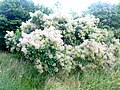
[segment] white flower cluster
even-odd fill
[[[51,64],[51,67],[55,67],[53,68],[55,73],[57,73],[61,70],[64,70],[66,72],[70,72],[73,68],[74,70],[74,65],[75,61],[74,63],[73,58],[68,55],[65,55],[65,54],[58,51],[57,50],[56,55],[54,58],[56,58],[57,62],[55,64],[55,62]],[[48,71],[49,67],[50,68],[49,64],[45,64],[43,65],[40,59],[36,59],[38,60],[35,60],[35,66],[38,70],[41,74],[42,73],[46,71]],[[53,55],[50,55],[49,58],[53,58]]]
[[[39,30],[37,29],[29,34],[27,34],[23,32],[22,33],[22,38],[19,39],[20,43],[17,45],[21,45],[22,47],[21,51],[25,53],[26,55],[27,53],[27,47],[32,47],[32,46],[36,48],[34,49],[39,49],[44,47],[46,45],[50,43],[54,43],[56,46],[56,47],[60,49],[63,44],[63,40],[61,39],[62,37],[61,32],[58,30],[53,30],[55,29],[51,27],[51,28],[43,30]]]
[[[91,15],[87,15],[87,16],[75,19],[74,21],[73,19],[73,24],[78,27],[81,27],[83,29],[91,28],[92,27],[96,27],[96,23],[97,25],[99,23],[99,19],[96,19],[95,16]]]
[[[96,41],[90,41],[86,40],[79,46],[76,47],[81,49],[79,53],[81,54],[81,58],[84,60],[88,60],[85,62],[92,61],[92,63],[95,63],[97,65],[101,65],[101,63],[103,63],[105,61],[109,61],[107,62],[112,61],[116,60],[115,59],[113,54],[111,50],[109,53],[107,51],[108,49],[105,43],[103,46],[101,43],[97,43]],[[110,58],[111,57],[113,58]]]
[[[6,37],[13,37],[14,36],[14,32],[12,31],[5,31],[7,32]]]
[[[62,52],[57,52],[56,55],[56,57],[59,63],[62,67],[62,69],[66,71],[66,72],[70,72],[74,67],[73,66],[74,62],[72,57],[66,54],[60,53]]]
[[[22,25],[20,27],[22,31],[28,33],[33,31],[39,27],[37,25],[32,23],[30,19],[29,21],[23,22],[22,21]]]
[[[96,24],[100,21],[93,16],[91,15],[86,16],[88,17],[82,17],[75,19],[73,19],[65,15],[60,14],[60,13],[56,14],[52,14],[48,16],[44,14],[39,11],[38,11],[34,13],[30,13],[31,15],[31,19],[22,24],[20,28],[21,28],[21,37],[18,42],[15,41],[16,37],[14,33],[12,32],[7,32],[6,37],[5,35],[6,41],[6,45],[7,43],[8,48],[13,48],[10,46],[20,47],[21,53],[22,51],[26,59],[35,60],[35,66],[39,71],[41,73],[45,72],[52,73],[56,73],[63,70],[64,71],[69,72],[73,69],[78,66],[81,68],[85,67],[89,65],[94,66],[101,66],[112,65],[117,59],[117,58],[120,54],[120,44],[118,40],[113,37],[114,36],[112,32],[108,32],[106,29],[102,29],[98,28]]]
[[[92,39],[90,40],[84,40],[84,42],[83,43],[79,45],[74,47],[70,46],[71,45],[66,46],[67,54],[69,54],[69,56],[70,56],[75,60],[74,62],[75,64],[73,65],[78,66],[82,69],[84,68],[84,69],[88,67],[90,68],[94,68],[98,66],[102,66],[104,69],[106,66],[110,66],[113,65],[118,58],[119,57],[120,57],[120,49],[117,48],[120,47],[120,43],[116,45],[114,44],[110,44],[110,45],[99,43]],[[119,56],[116,56],[117,53]]]
[[[93,29],[93,31],[95,33],[90,33],[89,35],[90,39],[94,39],[96,41],[100,43],[106,43],[106,44],[112,40],[114,39],[112,38],[115,38],[113,34],[113,32],[109,31],[106,29],[100,29],[97,28]]]
[[[17,37],[13,31],[6,31],[7,33],[4,38],[5,38],[7,48],[9,48],[11,52],[15,50],[15,49],[18,50],[20,49],[18,48],[17,47],[18,42],[16,41],[16,37]]]

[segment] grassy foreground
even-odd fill
[[[63,75],[59,75],[55,77],[51,77],[44,75],[40,75],[34,67],[29,63],[18,59],[12,54],[0,53],[0,90],[120,90],[120,66],[117,67],[113,70],[107,71],[99,69],[94,70],[90,70],[83,73],[78,73],[68,76]]]

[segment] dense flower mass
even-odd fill
[[[6,45],[8,49],[12,52],[16,52],[15,51],[19,52],[20,51],[20,47],[17,46],[18,42],[19,44],[19,39],[21,36],[21,34],[19,30],[16,30],[15,34],[13,31],[7,31],[7,34],[5,36]]]
[[[9,47],[11,51],[14,51],[21,52],[27,60],[31,60],[35,62],[33,63],[40,73],[44,73],[45,72],[53,74],[57,73],[61,71],[69,72],[77,67],[81,69],[85,68],[88,66],[94,67],[99,66],[106,67],[107,65],[111,66],[112,65],[116,62],[117,58],[120,54],[120,45],[119,40],[115,39],[113,33],[108,31],[105,29],[97,28],[97,25],[96,25],[99,21],[99,19],[96,19],[94,16],[90,15],[87,16],[74,19],[68,16],[64,15],[60,13],[48,15],[46,15],[39,11],[34,12],[36,13],[30,13],[31,17],[31,19],[23,23],[22,24],[20,28],[21,28],[21,30],[20,34],[15,34],[15,33],[11,31],[11,32],[8,31],[5,37],[7,46],[8,49]]]
[[[61,48],[61,47],[63,44],[63,40],[61,39],[62,37],[61,33],[60,35],[61,32],[57,30],[53,31],[55,29],[53,28],[48,28],[50,29],[43,30],[39,30],[37,29],[29,34],[27,34],[23,32],[22,33],[22,38],[19,39],[20,43],[17,45],[21,45],[22,46],[22,50],[25,54],[26,51],[25,48],[29,47],[33,47],[31,46],[35,47],[35,49],[43,48],[44,46],[50,43],[52,43],[56,45],[56,48]],[[25,52],[23,51],[25,50]]]

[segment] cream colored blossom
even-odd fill
[[[14,37],[12,36],[14,36],[14,32],[12,31],[5,31],[7,32],[6,36]]]
[[[26,47],[22,47],[21,51],[25,54],[27,54],[27,51]]]

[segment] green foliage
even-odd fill
[[[106,3],[98,2],[93,4],[88,8],[88,12],[96,16],[96,17],[100,19],[100,22],[98,26],[102,28],[108,28],[108,29],[113,31],[115,35],[116,38],[120,38],[119,30],[120,32],[119,27],[120,29],[120,23],[119,25],[120,21],[120,18],[119,20],[120,16],[120,4],[113,5]]]
[[[42,11],[43,13],[48,15],[53,13],[53,10],[50,8],[46,7],[42,5],[39,5],[38,7],[40,11],[41,9],[41,13]]]
[[[113,31],[115,36],[115,37],[120,39],[120,28],[116,29],[112,29],[111,31]]]
[[[5,17],[4,15],[0,15],[0,47],[1,49],[4,45],[5,48],[4,37],[6,33],[5,31],[7,31],[5,29],[9,30],[8,29],[8,27],[9,23]]]
[[[21,22],[28,20],[30,17],[29,12],[31,12],[35,11],[38,7],[34,5],[34,3],[32,1],[28,0],[4,0],[0,1],[0,43],[1,41],[0,45],[0,49],[4,49],[5,47],[4,36],[7,30],[8,31],[15,31],[21,24]]]
[[[111,27],[112,26],[114,25],[112,23],[114,22],[112,22],[113,18],[117,18],[112,16],[116,14],[112,11],[114,11],[113,8],[114,10],[114,6],[110,4],[106,3],[98,2],[96,3],[95,3],[90,6],[89,6],[88,10],[90,11],[88,12],[94,15],[98,18],[100,19],[100,27],[102,24],[102,26],[106,25]]]
[[[43,75],[38,74],[37,70],[33,67],[33,65],[28,62],[24,62],[23,60],[16,58],[17,57],[13,54],[7,53],[1,53],[0,51],[0,90],[17,90],[15,89],[20,90],[18,89],[23,90],[44,90],[40,88],[43,88],[45,79],[47,78],[45,77],[47,76]]]
[[[1,7],[0,11],[0,15],[1,14],[5,15],[8,20],[19,20],[19,19],[23,21],[25,21],[29,18],[30,18],[29,14],[30,10],[32,12],[34,12],[36,8],[37,8],[31,0],[2,0],[0,4],[0,9]]]

